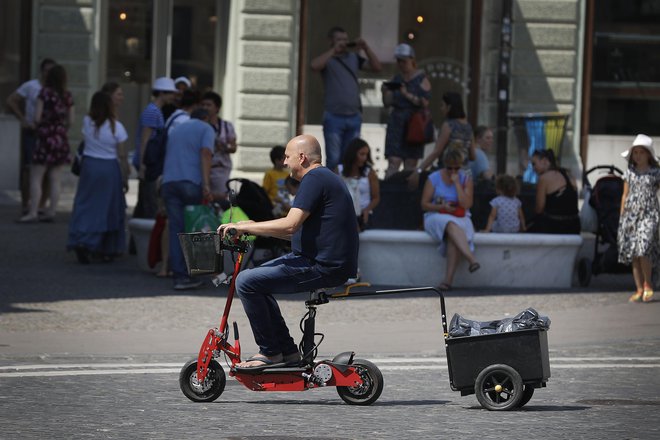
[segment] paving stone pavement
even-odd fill
[[[75,376],[22,379],[0,379],[2,414],[0,418],[1,438],[95,438],[118,439],[133,438],[174,439],[198,437],[229,439],[424,439],[447,438],[473,439],[494,438],[600,439],[605,438],[638,439],[658,438],[660,434],[657,418],[660,414],[657,396],[660,380],[657,374],[647,375],[642,386],[636,382],[641,376],[631,377],[629,369],[555,369],[546,389],[537,390],[531,401],[522,410],[513,412],[491,412],[481,409],[474,396],[461,397],[449,390],[445,371],[384,372],[386,387],[379,401],[367,408],[344,405],[332,388],[292,394],[284,393],[261,394],[246,390],[234,381],[229,381],[224,394],[214,403],[198,404],[187,401],[178,389],[175,374],[90,376],[81,379]]]
[[[587,287],[557,291],[472,289],[456,290],[447,295],[447,320],[456,312],[471,319],[486,320],[512,316],[530,305],[553,320],[549,336],[552,375],[547,388],[539,389],[523,411],[504,413],[483,411],[473,396],[462,397],[450,389],[443,344],[439,302],[434,294],[399,295],[335,301],[319,308],[316,327],[327,336],[320,349],[321,358],[351,349],[366,359],[378,359],[385,378],[385,389],[379,401],[369,407],[346,406],[332,388],[300,393],[254,393],[229,378],[224,394],[214,403],[194,404],[182,396],[177,383],[179,366],[195,354],[208,328],[218,324],[227,289],[206,287],[183,295],[172,290],[170,282],[139,271],[134,256],[126,256],[112,263],[81,266],[65,250],[68,199],[55,224],[17,225],[13,221],[19,214],[14,194],[0,193],[0,279],[4,280],[0,288],[0,439],[33,438],[140,438],[173,439],[203,436],[229,439],[504,438],[660,438],[660,355],[660,302],[630,305],[626,302],[632,282],[630,275],[600,275]],[[280,296],[281,309],[293,330],[304,313],[304,295]],[[241,305],[236,303],[231,317],[239,322],[244,353],[252,353],[255,349]],[[32,376],[11,376],[28,371]]]

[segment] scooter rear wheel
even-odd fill
[[[337,387],[337,391],[339,395],[347,404],[354,405],[361,405],[365,406],[371,404],[377,400],[381,394],[384,386],[383,377],[381,372],[376,365],[366,360],[360,359],[354,359],[352,365],[363,380],[363,384],[353,387]]]
[[[226,383],[226,375],[221,365],[215,360],[211,360],[208,367],[208,373],[204,381],[200,383],[197,378],[197,359],[195,358],[186,363],[181,370],[179,378],[179,385],[184,395],[194,402],[210,402],[215,400],[223,393]]]

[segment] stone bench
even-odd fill
[[[455,275],[453,285],[459,287],[506,287],[529,288],[571,288],[575,261],[583,241],[581,235],[475,233],[475,255],[481,266],[477,272],[470,274],[466,262],[462,259]],[[423,231],[373,229],[360,233],[359,265],[362,281],[395,286],[436,286],[444,279],[446,260],[438,251],[439,244]]]

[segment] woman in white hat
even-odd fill
[[[629,298],[629,302],[650,302],[653,295],[653,279],[657,280],[660,273],[660,205],[658,201],[657,194],[660,187],[660,175],[659,160],[654,151],[652,138],[640,133],[635,139],[630,148],[621,155],[628,160],[629,165],[623,176],[624,186],[620,211],[620,217],[617,240],[619,254],[618,259],[621,264],[632,264],[633,275],[636,286],[636,292]]]

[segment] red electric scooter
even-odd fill
[[[237,256],[224,311],[219,328],[209,330],[197,357],[184,365],[179,376],[180,389],[191,400],[197,402],[210,402],[218,398],[224,390],[226,380],[225,371],[216,358],[224,356],[229,367],[229,374],[249,389],[256,391],[299,391],[328,386],[335,386],[339,395],[346,403],[354,405],[370,405],[378,399],[383,389],[383,377],[377,366],[366,360],[354,358],[354,352],[342,352],[330,360],[315,360],[323,335],[315,332],[316,307],[333,299],[367,296],[432,291],[440,296],[441,320],[445,344],[451,389],[464,395],[475,394],[482,407],[491,410],[515,410],[528,402],[537,388],[545,387],[550,374],[547,335],[546,329],[533,328],[505,333],[457,337],[449,337],[443,292],[434,287],[423,287],[369,291],[351,289],[369,284],[360,283],[349,286],[342,292],[330,294],[319,290],[311,292],[310,299],[305,302],[308,311],[301,321],[302,340],[299,346],[302,359],[298,365],[277,364],[254,368],[239,368],[241,357],[237,323],[233,323],[235,343],[229,343],[228,317],[235,291],[235,276],[241,271],[244,254],[250,249],[246,240],[229,237],[222,239],[215,233],[179,234],[189,272],[195,274],[219,272],[222,250],[230,251]],[[314,339],[320,336],[318,343]]]
[[[229,342],[228,318],[235,292],[235,279],[242,268],[243,258],[250,248],[250,244],[246,239],[229,234],[223,239],[217,233],[180,233],[180,239],[190,275],[219,272],[223,251],[229,251],[235,256],[234,271],[228,280],[230,286],[220,326],[209,330],[202,344],[198,356],[185,364],[180,372],[179,381],[180,387],[185,396],[196,402],[208,402],[216,400],[224,391],[226,380],[225,371],[217,358],[224,357],[229,368],[229,375],[234,377],[246,387],[254,391],[303,391],[320,387],[335,386],[340,397],[347,403],[354,405],[370,405],[378,399],[383,389],[383,377],[377,366],[366,360],[354,358],[354,352],[343,352],[330,359],[315,361],[323,335],[315,332],[315,319],[317,306],[328,303],[330,299],[350,296],[352,288],[369,284],[360,283],[349,286],[343,292],[329,294],[321,290],[312,291],[305,305],[308,310],[300,324],[303,334],[299,349],[302,360],[297,364],[274,364],[261,367],[241,368],[236,365],[241,362],[241,352],[237,323],[233,322],[234,344]],[[316,336],[320,337],[319,342],[314,341]]]

